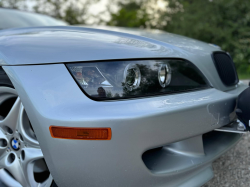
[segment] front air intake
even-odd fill
[[[227,86],[232,86],[238,83],[238,76],[232,59],[227,53],[223,52],[214,52],[212,56],[219,75],[223,83]]]

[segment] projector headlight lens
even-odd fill
[[[159,82],[160,84],[163,88],[169,85],[171,81],[171,70],[169,65],[167,64],[161,64],[159,68],[158,75]]]
[[[125,69],[124,74],[124,82],[126,86],[126,87],[129,91],[133,91],[131,90],[138,88],[140,84],[141,76],[140,70],[138,66],[134,64],[128,64]]]
[[[87,96],[95,100],[125,99],[126,98],[142,97],[156,95],[167,94],[191,91],[199,89],[203,89],[211,87],[201,72],[192,63],[185,60],[138,60],[136,61],[117,61],[105,62],[83,63],[68,63],[66,65],[74,78]]]

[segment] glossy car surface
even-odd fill
[[[235,109],[235,103],[237,96],[247,87],[240,82],[234,85],[226,86],[221,80],[211,56],[216,51],[222,51],[219,47],[184,37],[158,31],[135,31],[117,29],[121,32],[100,29],[64,26],[48,27],[25,28],[0,31],[0,63],[10,79],[28,115],[50,172],[57,185],[61,187],[76,186],[129,186],[133,187],[140,186],[148,187],[153,186],[201,186],[213,177],[213,173],[211,165],[212,161],[236,144],[242,135],[212,131],[230,123],[236,118]],[[113,61],[161,60],[176,59],[186,60],[196,66],[208,82],[209,88],[178,93],[108,101],[96,101],[89,98],[82,90],[66,66],[67,64],[88,63],[102,63]],[[112,132],[111,140],[74,140],[53,138],[49,130],[50,126],[88,128],[111,128]]]
[[[55,19],[45,15],[32,13],[28,12],[21,11],[9,9],[0,8],[0,17],[3,19],[0,19],[0,29],[18,28],[25,27],[45,26],[67,25],[65,22],[58,20]]]

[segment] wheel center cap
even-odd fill
[[[17,138],[13,138],[11,141],[11,145],[14,150],[19,150],[20,146],[20,143],[18,139]]]

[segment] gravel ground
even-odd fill
[[[214,174],[214,178],[202,187],[250,187],[250,134],[248,133],[243,135],[243,139],[233,148],[214,162],[213,164]],[[241,80],[248,85],[249,81],[250,80]]]
[[[248,133],[243,135],[243,139],[233,148],[214,162],[213,164],[214,174],[214,178],[202,187],[249,187],[250,185],[250,134]]]

